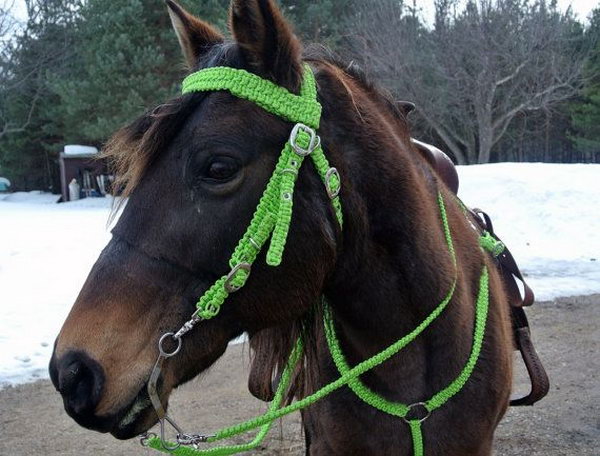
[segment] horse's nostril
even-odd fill
[[[102,369],[99,364],[88,356],[81,352],[69,352],[56,363],[57,376],[56,387],[63,397],[66,410],[73,417],[79,420],[91,417],[100,399],[104,380],[104,375]]]
[[[58,389],[61,394],[65,395],[69,395],[72,390],[76,388],[79,380],[82,375],[85,375],[84,368],[80,363],[76,362],[72,362],[70,365],[63,369],[59,373],[59,380]]]

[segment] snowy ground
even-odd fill
[[[111,237],[106,227],[112,201],[105,199],[94,199],[56,205],[57,196],[33,193],[0,196],[0,385],[21,383],[47,377],[47,365],[55,338],[90,269],[101,250]],[[562,296],[600,293],[600,165],[497,164],[461,168],[461,197],[469,206],[479,206],[492,216],[497,232],[510,247],[526,274],[540,301]]]
[[[496,232],[509,247],[523,271],[538,300],[548,300],[559,297],[585,295],[600,292],[600,165],[510,164],[512,163],[459,167],[461,182],[460,195],[467,205],[481,208],[491,216]]]
[[[110,238],[106,226],[111,203],[110,199],[90,199],[68,204],[55,204],[58,197],[54,195],[31,193],[0,196],[0,387],[6,383],[18,383],[47,377],[47,366],[54,340],[97,256]]]

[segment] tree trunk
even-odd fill
[[[491,155],[491,151],[494,144],[494,129],[492,121],[491,104],[490,105],[489,110],[482,106],[477,116],[478,128],[478,156],[477,154],[476,162],[480,164],[485,164],[489,163]]]

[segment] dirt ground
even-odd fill
[[[511,409],[497,430],[495,455],[600,455],[600,295],[595,296],[561,299],[553,302],[539,303],[529,312],[536,342],[552,381],[552,388],[548,398],[532,408]],[[122,455],[147,455],[149,451],[140,447],[137,441],[119,442],[109,436],[93,433],[80,428],[65,415],[59,396],[48,381],[38,383],[0,390],[0,456],[43,455],[47,456],[88,454],[113,456]],[[173,416],[187,429],[209,431],[242,421],[263,412],[265,405],[251,398],[246,388],[247,349],[242,346],[234,346],[206,376],[178,390],[172,401]],[[254,453],[264,455],[303,455],[303,440],[298,416],[293,416],[275,427],[264,448]],[[518,377],[515,388],[523,390],[525,384]]]

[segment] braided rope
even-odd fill
[[[148,446],[157,450],[179,456],[224,456],[251,450],[260,445],[277,419],[309,406],[347,384],[357,396],[370,405],[391,415],[406,418],[412,406],[388,401],[370,390],[360,381],[359,377],[390,359],[418,336],[441,314],[453,297],[456,286],[456,256],[443,197],[439,192],[438,201],[445,238],[455,271],[452,286],[444,299],[420,325],[396,342],[372,357],[350,368],[341,350],[336,334],[330,307],[324,302],[324,329],[331,354],[340,373],[340,377],[309,396],[287,406],[281,407],[285,393],[289,388],[293,371],[302,358],[303,344],[301,337],[292,351],[273,400],[265,414],[218,432],[207,441],[212,443],[260,428],[254,440],[247,444],[217,447],[203,450],[181,447],[175,450],[165,450],[165,443],[156,437],[148,440]],[[215,318],[229,294],[242,288],[248,280],[251,266],[270,237],[271,241],[267,255],[267,264],[277,266],[281,263],[293,212],[293,196],[299,170],[306,156],[297,152],[289,141],[285,146],[246,232],[235,249],[229,263],[232,271],[215,282],[198,301],[196,316],[202,319]],[[254,102],[266,110],[287,120],[304,124],[315,129],[319,127],[321,107],[317,100],[316,83],[312,72],[307,65],[300,95],[295,95],[283,88],[243,70],[221,67],[206,69],[191,75],[183,82],[183,92],[227,90],[235,96]],[[440,407],[463,388],[473,371],[482,346],[489,299],[487,267],[483,269],[477,303],[475,335],[471,354],[465,368],[449,386],[432,397],[425,405],[428,413]],[[343,217],[339,193],[342,184],[337,171],[330,166],[319,143],[308,153],[327,189],[338,222],[342,227]],[[420,420],[409,420],[415,456],[423,456],[423,439]],[[293,140],[300,148],[309,150],[315,138],[301,128]],[[481,245],[487,247],[485,239]]]
[[[176,450],[172,451],[165,450],[161,440],[157,438],[151,439],[148,443],[149,447],[157,450],[178,456],[226,456],[248,451],[257,448],[264,440],[270,431],[275,420],[271,420],[261,426],[260,431],[252,441],[246,444],[223,446],[202,450],[198,450],[186,447],[180,447]],[[279,408],[284,399],[284,395],[290,385],[294,369],[302,356],[304,347],[301,337],[297,342],[289,358],[281,377],[279,385],[273,400],[269,406],[269,411],[273,411]]]
[[[410,410],[409,405],[389,401],[371,390],[362,383],[359,378],[354,378],[347,384],[356,395],[369,405],[393,416],[405,418]],[[335,329],[330,307],[325,304],[324,308],[325,326],[325,333],[331,355],[340,374],[344,374],[350,371],[350,367],[342,351]],[[456,266],[455,265],[452,284],[446,296],[433,312],[413,331],[392,345],[396,349],[394,355],[415,339],[443,312],[454,295],[457,278]],[[453,264],[456,265],[456,255],[447,217],[444,201],[441,192],[438,196],[438,204],[447,245]]]
[[[231,293],[244,287],[250,275],[250,269],[265,244],[271,239],[266,260],[269,266],[280,266],[292,219],[294,190],[305,156],[296,153],[291,143],[287,142],[280,156],[275,169],[261,198],[247,230],[235,249],[229,262],[232,271],[215,282],[198,300],[196,317],[206,320],[216,317],[225,301]],[[300,122],[310,127],[319,127],[321,107],[317,100],[316,82],[311,69],[306,65],[300,95],[294,95],[285,89],[246,71],[224,67],[209,68],[190,75],[183,83],[183,93],[203,91],[227,90],[235,96],[252,101],[270,112],[292,122]],[[343,222],[341,203],[338,195],[341,185],[338,173],[328,179],[328,174],[331,168],[319,142],[310,151],[311,143],[316,140],[306,130],[300,129],[294,139],[296,145],[309,151],[314,164],[328,191],[336,194],[331,203],[340,226]]]
[[[414,456],[424,456],[424,448],[422,432],[421,424],[422,424],[420,420],[411,420],[408,422],[410,427],[413,445],[413,452]]]
[[[255,448],[267,435],[270,425],[279,418],[305,408],[322,399],[341,387],[347,385],[364,401],[370,405],[393,416],[405,418],[410,410],[410,406],[389,401],[370,390],[360,382],[359,377],[388,360],[416,338],[440,315],[452,298],[456,284],[455,277],[451,290],[439,306],[418,326],[411,332],[381,352],[351,368],[347,364],[336,335],[330,308],[324,305],[324,323],[326,336],[330,351],[341,376],[311,395],[280,409],[280,399],[289,386],[289,378],[284,375],[268,411],[263,415],[219,431],[207,441],[212,443],[238,435],[260,427],[261,431],[250,444],[202,450],[195,450],[188,448],[182,448],[168,453],[180,456],[205,455],[217,456],[233,454]],[[488,280],[488,272],[485,266],[482,275],[476,309],[476,323],[473,347],[466,366],[456,379],[446,388],[435,395],[424,404],[430,412],[440,407],[463,388],[471,374],[478,359],[483,341],[489,301]],[[409,420],[409,424],[413,441],[414,456],[423,456],[423,441],[420,420]],[[454,264],[456,264],[456,258],[442,195],[439,193],[438,200],[443,225],[448,248]],[[299,353],[302,349],[302,343],[299,339],[284,373],[291,371],[300,359]],[[150,440],[150,446],[160,451],[167,452],[158,438]]]
[[[315,129],[319,128],[322,107],[316,99],[316,89],[314,89],[314,76],[311,82],[312,72],[308,66],[305,71],[304,84],[301,91],[301,95],[296,95],[270,81],[244,70],[227,67],[212,67],[189,75],[183,82],[182,94],[208,91],[227,90],[235,96],[253,102],[267,111],[291,122],[304,124]],[[306,75],[310,72],[310,76]]]

